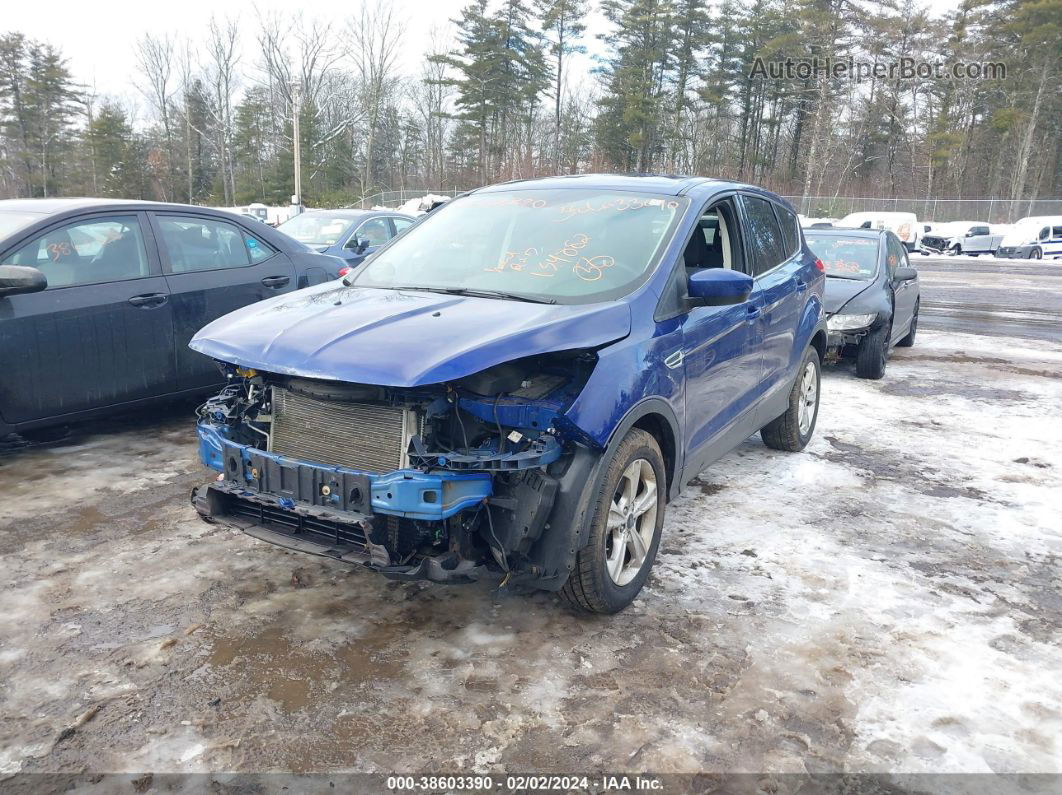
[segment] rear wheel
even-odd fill
[[[883,377],[888,356],[891,331],[891,323],[886,323],[866,336],[859,345],[856,361],[856,370],[858,377],[876,380]]]
[[[762,428],[759,433],[765,445],[771,448],[791,452],[802,451],[812,437],[816,423],[819,404],[820,372],[820,362],[818,352],[814,347],[809,347],[802,362],[798,376],[790,392],[789,403],[786,412]]]
[[[916,336],[919,312],[920,304],[920,300],[916,300],[909,331],[905,337],[897,343],[897,347],[913,347]]]
[[[656,440],[644,430],[632,429],[617,448],[608,466],[595,503],[587,545],[577,553],[575,567],[559,594],[571,605],[582,611],[598,613],[616,613],[630,604],[641,590],[653,564],[659,543],[666,502],[666,477],[663,458]]]

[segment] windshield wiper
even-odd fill
[[[826,276],[828,278],[833,278],[849,280],[854,280],[861,281],[865,280],[859,277],[843,275],[827,273]]]
[[[400,286],[392,289],[405,290],[414,290],[475,297],[494,298],[542,304],[557,304],[556,299],[550,298],[538,297],[500,291],[475,289],[471,288],[454,288],[415,286]]]

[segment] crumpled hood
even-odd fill
[[[445,382],[472,374],[497,364],[535,354],[600,346],[626,336],[631,330],[630,310],[626,303],[611,302],[582,305],[551,305],[423,292],[350,287],[332,281],[244,307],[216,320],[197,332],[189,347],[212,358],[268,372],[312,378],[397,387],[408,387]]]
[[[877,280],[862,281],[851,279],[846,279],[827,277],[823,304],[826,314],[830,315],[839,311],[853,298],[868,289]]]

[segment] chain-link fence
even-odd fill
[[[383,191],[365,197],[347,208],[367,209],[378,206],[395,208],[412,199],[419,198],[429,194],[439,196],[453,197],[463,192],[455,188],[442,190],[428,189],[416,189]]]
[[[920,221],[941,223],[951,221],[977,221],[991,223],[1010,223],[1027,216],[1062,215],[1062,199],[1015,200],[1003,199],[897,199],[855,197],[787,196],[787,200],[803,215],[811,217],[825,217],[840,218],[850,213],[869,211],[894,211],[914,213]]]

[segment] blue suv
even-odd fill
[[[230,384],[199,410],[201,460],[220,474],[192,495],[201,517],[230,524],[261,540],[371,568],[395,580],[468,581],[494,572],[511,582],[559,592],[572,606],[608,614],[628,606],[642,588],[658,549],[666,504],[698,473],[758,430],[768,447],[799,452],[814,433],[818,407],[820,363],[828,341],[822,307],[823,267],[805,244],[796,215],[783,199],[756,187],[711,179],[654,176],[581,176],[513,182],[489,187],[458,197],[374,254],[356,274],[236,311],[202,328],[190,347],[219,361]]]

